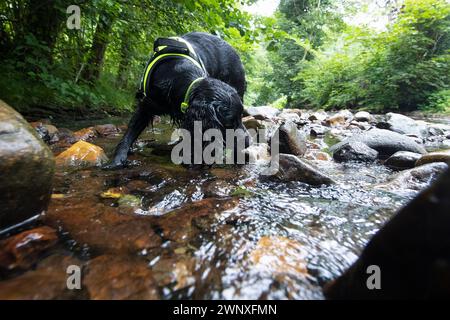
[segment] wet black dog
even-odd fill
[[[181,36],[191,45],[205,67],[207,74],[205,78],[198,81],[190,92],[188,99],[188,108],[184,114],[180,106],[185,99],[185,94],[193,81],[205,75],[203,69],[185,58],[169,59],[160,62],[155,66],[148,84],[148,91],[145,96],[138,91],[138,106],[130,121],[126,132],[116,149],[113,161],[108,167],[112,168],[123,166],[126,162],[128,152],[132,144],[149,123],[155,115],[169,115],[177,124],[193,133],[194,127],[194,121],[201,121],[203,131],[213,128],[221,130],[224,135],[226,129],[241,129],[244,133],[245,146],[249,146],[249,136],[242,122],[243,106],[243,97],[246,87],[245,72],[241,61],[235,50],[228,43],[217,37],[206,33],[194,32]]]

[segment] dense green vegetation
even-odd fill
[[[445,0],[384,0],[384,8],[391,20],[381,32],[364,25],[347,24],[348,18],[364,8],[365,0],[281,0],[278,9],[272,17],[256,17],[243,10],[243,5],[253,4],[256,0],[144,0],[134,1],[90,0],[78,1],[81,11],[81,30],[71,30],[66,27],[66,21],[70,14],[66,12],[71,0],[33,1],[6,0],[0,3],[0,59],[2,66],[0,73],[0,97],[24,113],[30,113],[37,109],[52,110],[74,110],[82,114],[89,110],[104,111],[110,113],[133,109],[134,95],[143,68],[152,49],[155,37],[181,34],[195,30],[207,31],[219,35],[231,43],[240,53],[246,68],[249,85],[245,103],[249,105],[272,104],[279,107],[341,108],[406,111],[420,109],[436,112],[450,112],[450,3]]]

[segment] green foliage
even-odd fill
[[[425,111],[434,112],[446,113],[450,113],[450,89],[446,89],[435,92],[428,97],[428,99],[427,103],[423,105],[421,109]]]
[[[379,34],[357,28],[348,27],[343,34],[332,34],[329,41],[321,47],[320,53],[301,70],[295,78],[303,89],[300,97],[301,101],[314,107],[337,108],[363,108],[375,110],[393,109],[412,110],[424,105],[432,94],[437,91],[447,89],[449,85],[450,65],[450,5],[444,0],[406,0],[395,23],[386,31]]]
[[[136,0],[124,1],[102,0],[88,0],[80,2],[82,24],[80,30],[70,30],[65,27],[67,15],[65,11],[68,5],[73,4],[66,0],[47,1],[41,5],[34,0],[17,1],[7,0],[0,4],[2,15],[0,22],[0,60],[4,66],[0,72],[0,90],[2,98],[21,111],[27,112],[40,107],[55,109],[62,108],[80,110],[84,109],[114,112],[132,109],[134,102],[134,94],[139,83],[140,76],[152,50],[154,41],[157,37],[177,35],[193,31],[206,31],[219,35],[234,45],[240,52],[244,60],[251,58],[255,37],[250,22],[252,18],[249,14],[240,10],[242,3],[250,3],[254,0],[235,1],[231,0]],[[56,14],[50,19],[45,15],[48,11]],[[29,23],[33,17],[33,26]]]

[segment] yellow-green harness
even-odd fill
[[[189,60],[196,66],[204,72],[204,76],[198,78],[191,82],[186,91],[184,99],[180,106],[181,112],[185,113],[188,108],[189,96],[195,84],[206,77],[207,73],[202,61],[189,42],[182,38],[176,37],[169,38],[160,38],[155,41],[153,56],[146,66],[141,82],[141,89],[146,97],[147,96],[149,79],[156,65],[163,60],[170,58],[184,58]]]

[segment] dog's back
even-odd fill
[[[202,60],[209,75],[226,83],[235,88],[242,100],[246,89],[245,72],[239,56],[233,47],[231,47],[228,43],[216,36],[207,33],[199,32],[192,32],[181,37],[187,40],[193,47]]]

